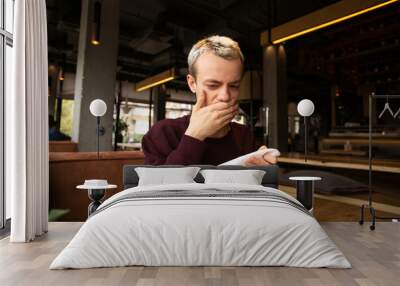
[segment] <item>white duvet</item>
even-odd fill
[[[208,187],[220,190],[262,190],[271,194],[281,195],[298,203],[295,199],[276,189],[253,185],[223,184],[194,184],[144,186],[128,189],[115,195],[104,202],[99,208],[103,210],[89,218],[71,241],[50,265],[50,269],[106,267],[135,265],[156,266],[278,266],[350,268],[350,264],[344,256],[313,217],[288,204],[255,198],[239,198],[231,197],[221,198],[207,197],[157,198],[123,201],[113,204],[116,200],[133,192],[180,190],[196,190],[201,191]]]

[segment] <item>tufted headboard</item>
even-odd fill
[[[208,165],[188,165],[191,166],[196,166],[202,169],[210,169],[233,170],[239,170],[254,169],[267,171],[262,180],[262,185],[264,186],[276,188],[278,187],[278,182],[279,168],[277,165],[255,166],[247,167],[231,165],[218,166]],[[139,178],[135,170],[136,167],[154,167],[158,168],[175,167],[186,167],[182,165],[161,165],[157,166],[147,165],[124,165],[123,170],[123,184],[125,189],[137,186]],[[199,183],[203,183],[204,179],[199,172],[195,178],[195,181]]]

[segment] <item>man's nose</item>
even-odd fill
[[[229,102],[231,97],[230,95],[229,88],[227,87],[222,87],[219,92],[218,95],[218,100],[224,102]]]

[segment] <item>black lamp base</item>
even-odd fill
[[[305,208],[311,212],[312,212],[314,203],[314,181],[302,181],[298,180],[300,181],[296,181],[297,186],[296,189],[296,198],[302,203]]]
[[[89,204],[88,209],[88,216],[89,216],[94,212],[95,212],[100,205],[101,204],[101,200],[104,198],[106,191],[106,189],[89,189],[88,191],[88,195],[92,202]]]

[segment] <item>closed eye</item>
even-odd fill
[[[207,85],[208,88],[213,89],[215,89],[219,87],[216,85]]]

